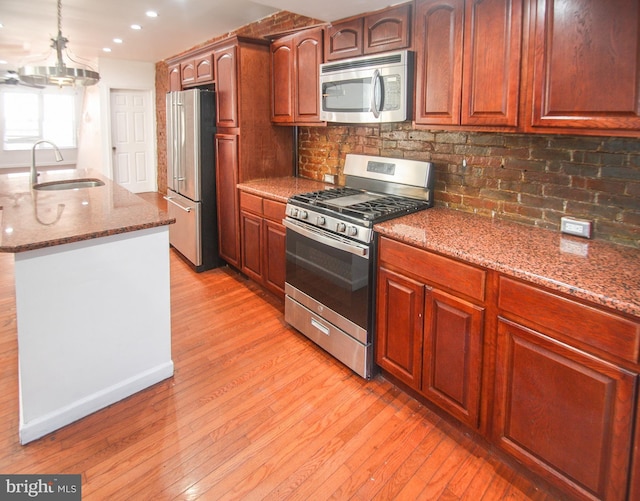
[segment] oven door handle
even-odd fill
[[[315,241],[350,253],[364,258],[369,260],[369,247],[350,243],[342,239],[335,238],[324,232],[320,233],[320,232],[311,230],[285,218],[282,222],[285,227],[299,234],[309,238]]]

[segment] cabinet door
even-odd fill
[[[247,212],[241,211],[240,216],[241,223],[242,271],[246,273],[248,277],[261,284],[263,278],[262,261],[262,218],[251,214]]]
[[[294,121],[294,111],[293,107],[294,99],[294,58],[293,41],[291,37],[286,39],[274,41],[271,45],[271,97],[272,101],[271,110],[271,120],[275,123],[289,123]]]
[[[640,28],[640,3],[636,0],[610,0],[605,2],[588,0],[538,0],[534,17],[535,27],[532,76],[533,80],[532,126],[553,127],[618,129],[640,129]]]
[[[424,285],[380,266],[378,277],[377,294],[376,361],[379,366],[413,388],[420,389],[422,368],[423,317],[424,299]]]
[[[450,125],[459,124],[461,95],[464,0],[421,0],[416,5],[416,49],[417,53],[416,104],[415,122],[419,124],[436,125]]]
[[[522,29],[522,0],[467,0],[465,18],[463,60],[463,77],[461,119],[463,125],[517,126],[518,114]]]
[[[435,403],[463,422],[475,428],[479,426],[479,416],[483,336],[484,309],[478,306],[441,291],[427,289],[425,300],[422,393]]]
[[[320,104],[318,83],[319,79],[319,66],[323,61],[323,29],[315,29],[303,32],[295,38],[295,87],[294,91],[295,107],[295,122],[320,122]]]
[[[196,83],[201,83],[212,82],[214,73],[213,74],[212,56],[211,54],[207,54],[196,59],[194,63],[195,69],[195,79]]]
[[[325,61],[329,61],[360,56],[363,54],[363,18],[358,18],[353,20],[337,23],[326,28]]]
[[[263,253],[265,260],[263,274],[264,283],[267,288],[284,297],[284,290],[286,274],[286,231],[283,225],[273,221],[268,220],[264,220],[263,225],[264,236]]]
[[[216,186],[218,217],[219,249],[220,256],[231,265],[240,268],[240,237],[238,229],[239,221],[239,213],[237,186],[238,180],[238,136],[229,134],[216,134]]]
[[[195,65],[193,60],[181,63],[181,76],[182,86],[185,87],[194,84],[196,78]]]
[[[495,437],[500,447],[550,481],[584,499],[626,500],[632,432],[632,423],[637,376],[621,368],[500,317],[498,325],[495,414],[494,418]]]
[[[168,91],[178,91],[182,90],[182,82],[180,68],[180,63],[175,65],[169,66],[168,71]]]
[[[231,128],[238,127],[238,95],[236,61],[236,46],[231,46],[214,51],[214,59],[216,82],[217,126]]]
[[[411,2],[398,7],[387,9],[379,13],[369,15],[364,18],[363,43],[363,50],[364,54],[370,54],[403,49],[410,45],[411,35],[410,29],[411,21]]]

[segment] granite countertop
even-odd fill
[[[596,240],[588,240],[530,226],[442,208],[430,209],[377,224],[373,228],[379,233],[415,246],[430,250],[518,278],[626,313],[640,317],[640,250]],[[321,182],[300,178],[289,177],[251,181],[237,185],[239,189],[265,197],[284,202],[292,195],[326,188],[332,186]]]
[[[47,191],[32,190],[28,173],[0,175],[0,199],[1,213],[0,251],[15,253],[165,225],[175,222],[166,213],[95,171],[69,169],[41,173],[38,179],[39,183],[68,179],[98,178],[104,182],[104,186],[71,190]]]
[[[333,185],[317,181],[303,178],[291,177],[283,177],[279,178],[263,179],[254,180],[238,184],[240,190],[267,198],[286,203],[289,198],[296,194],[310,192],[324,189],[328,187],[335,187]]]
[[[377,232],[412,245],[453,257],[608,307],[626,313],[640,317],[640,250],[596,240],[590,240],[564,235],[559,232],[484,217],[443,208],[434,208],[378,224],[374,227]]]

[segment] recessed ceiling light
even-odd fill
[[[149,11],[146,12],[146,16],[151,18],[155,18],[159,16],[158,15],[157,12],[149,10]]]
[[[119,38],[115,38],[114,37],[113,42],[119,44],[123,43],[123,40]]]
[[[140,30],[142,29],[141,25],[137,24],[132,24],[131,27],[131,29],[136,30]]]
[[[103,50],[103,52],[111,52],[111,48],[107,47],[105,47],[101,50]]]
[[[1,65],[8,64],[8,61],[4,60],[0,60],[0,63]]]
[[[0,28],[3,28],[4,26],[1,22],[0,24]]]

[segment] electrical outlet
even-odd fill
[[[561,232],[567,234],[578,236],[586,238],[591,238],[592,232],[592,221],[588,220],[580,219],[569,217],[561,217]]]
[[[335,180],[336,176],[332,174],[324,174],[324,182],[327,183],[335,184]]]

